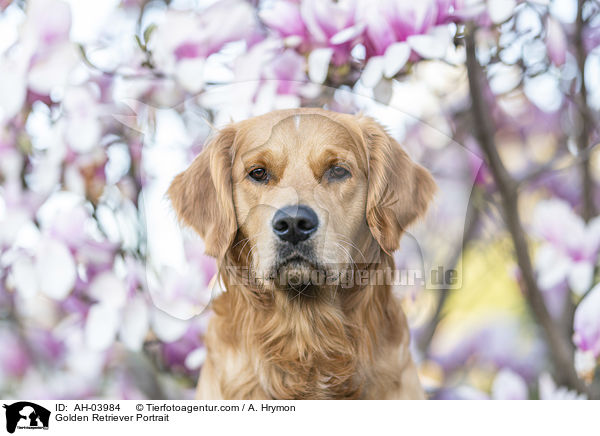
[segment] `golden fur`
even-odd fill
[[[217,258],[221,277],[226,290],[211,303],[214,313],[206,335],[207,355],[198,386],[197,397],[210,399],[420,399],[425,397],[408,349],[409,333],[405,317],[389,285],[366,281],[343,287],[338,283],[326,283],[308,288],[311,282],[306,279],[314,268],[314,264],[287,265],[277,269],[279,243],[270,226],[274,213],[283,206],[303,204],[315,210],[319,220],[319,228],[310,240],[315,262],[334,275],[356,270],[392,272],[394,268],[392,252],[398,249],[402,232],[425,212],[435,189],[435,182],[427,171],[413,162],[397,143],[371,118],[308,108],[278,111],[230,125],[220,131],[187,169],[176,177],[168,192],[179,218],[204,238],[207,253]],[[258,167],[268,169],[269,181],[259,183],[248,178],[249,171]],[[342,180],[328,178],[328,171],[336,165],[349,170],[350,176]],[[301,289],[288,285],[294,278],[308,284]],[[275,270],[284,277],[281,282],[268,275]],[[243,280],[249,270],[257,280]]]

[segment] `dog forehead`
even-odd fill
[[[241,123],[236,134],[236,152],[242,156],[268,150],[276,152],[282,152],[300,157],[300,153],[306,156],[317,154],[327,148],[334,147],[339,153],[352,152],[357,146],[356,136],[348,126],[348,122],[352,122],[353,117],[347,115],[348,119],[336,119],[327,114],[307,112],[288,112],[280,115],[286,116],[263,116],[254,118]]]

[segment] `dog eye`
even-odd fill
[[[327,172],[327,178],[331,180],[341,180],[347,178],[351,176],[350,172],[345,168],[341,166],[335,165],[330,168]]]
[[[264,182],[268,180],[268,174],[265,168],[255,168],[248,173],[249,177],[256,181],[260,182]]]

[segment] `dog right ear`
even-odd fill
[[[204,241],[206,254],[219,259],[223,258],[234,239],[237,229],[237,225],[233,202],[231,175],[232,155],[232,148],[236,133],[234,126],[228,126],[219,132],[217,136],[209,142],[186,170],[175,177],[168,190],[168,195],[179,218],[184,224],[193,228],[201,237]]]
[[[372,234],[384,251],[391,253],[399,248],[400,239],[405,230],[416,220],[424,215],[436,190],[436,184],[431,174],[424,168],[412,161],[397,141],[392,138],[381,125],[371,118],[363,117],[358,119],[362,130],[369,163],[367,208],[366,213],[366,219]]]

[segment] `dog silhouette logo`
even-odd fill
[[[51,412],[45,408],[34,403],[23,401],[8,405],[4,404],[6,419],[6,429],[10,434],[14,433],[16,429],[48,429],[50,416]]]

